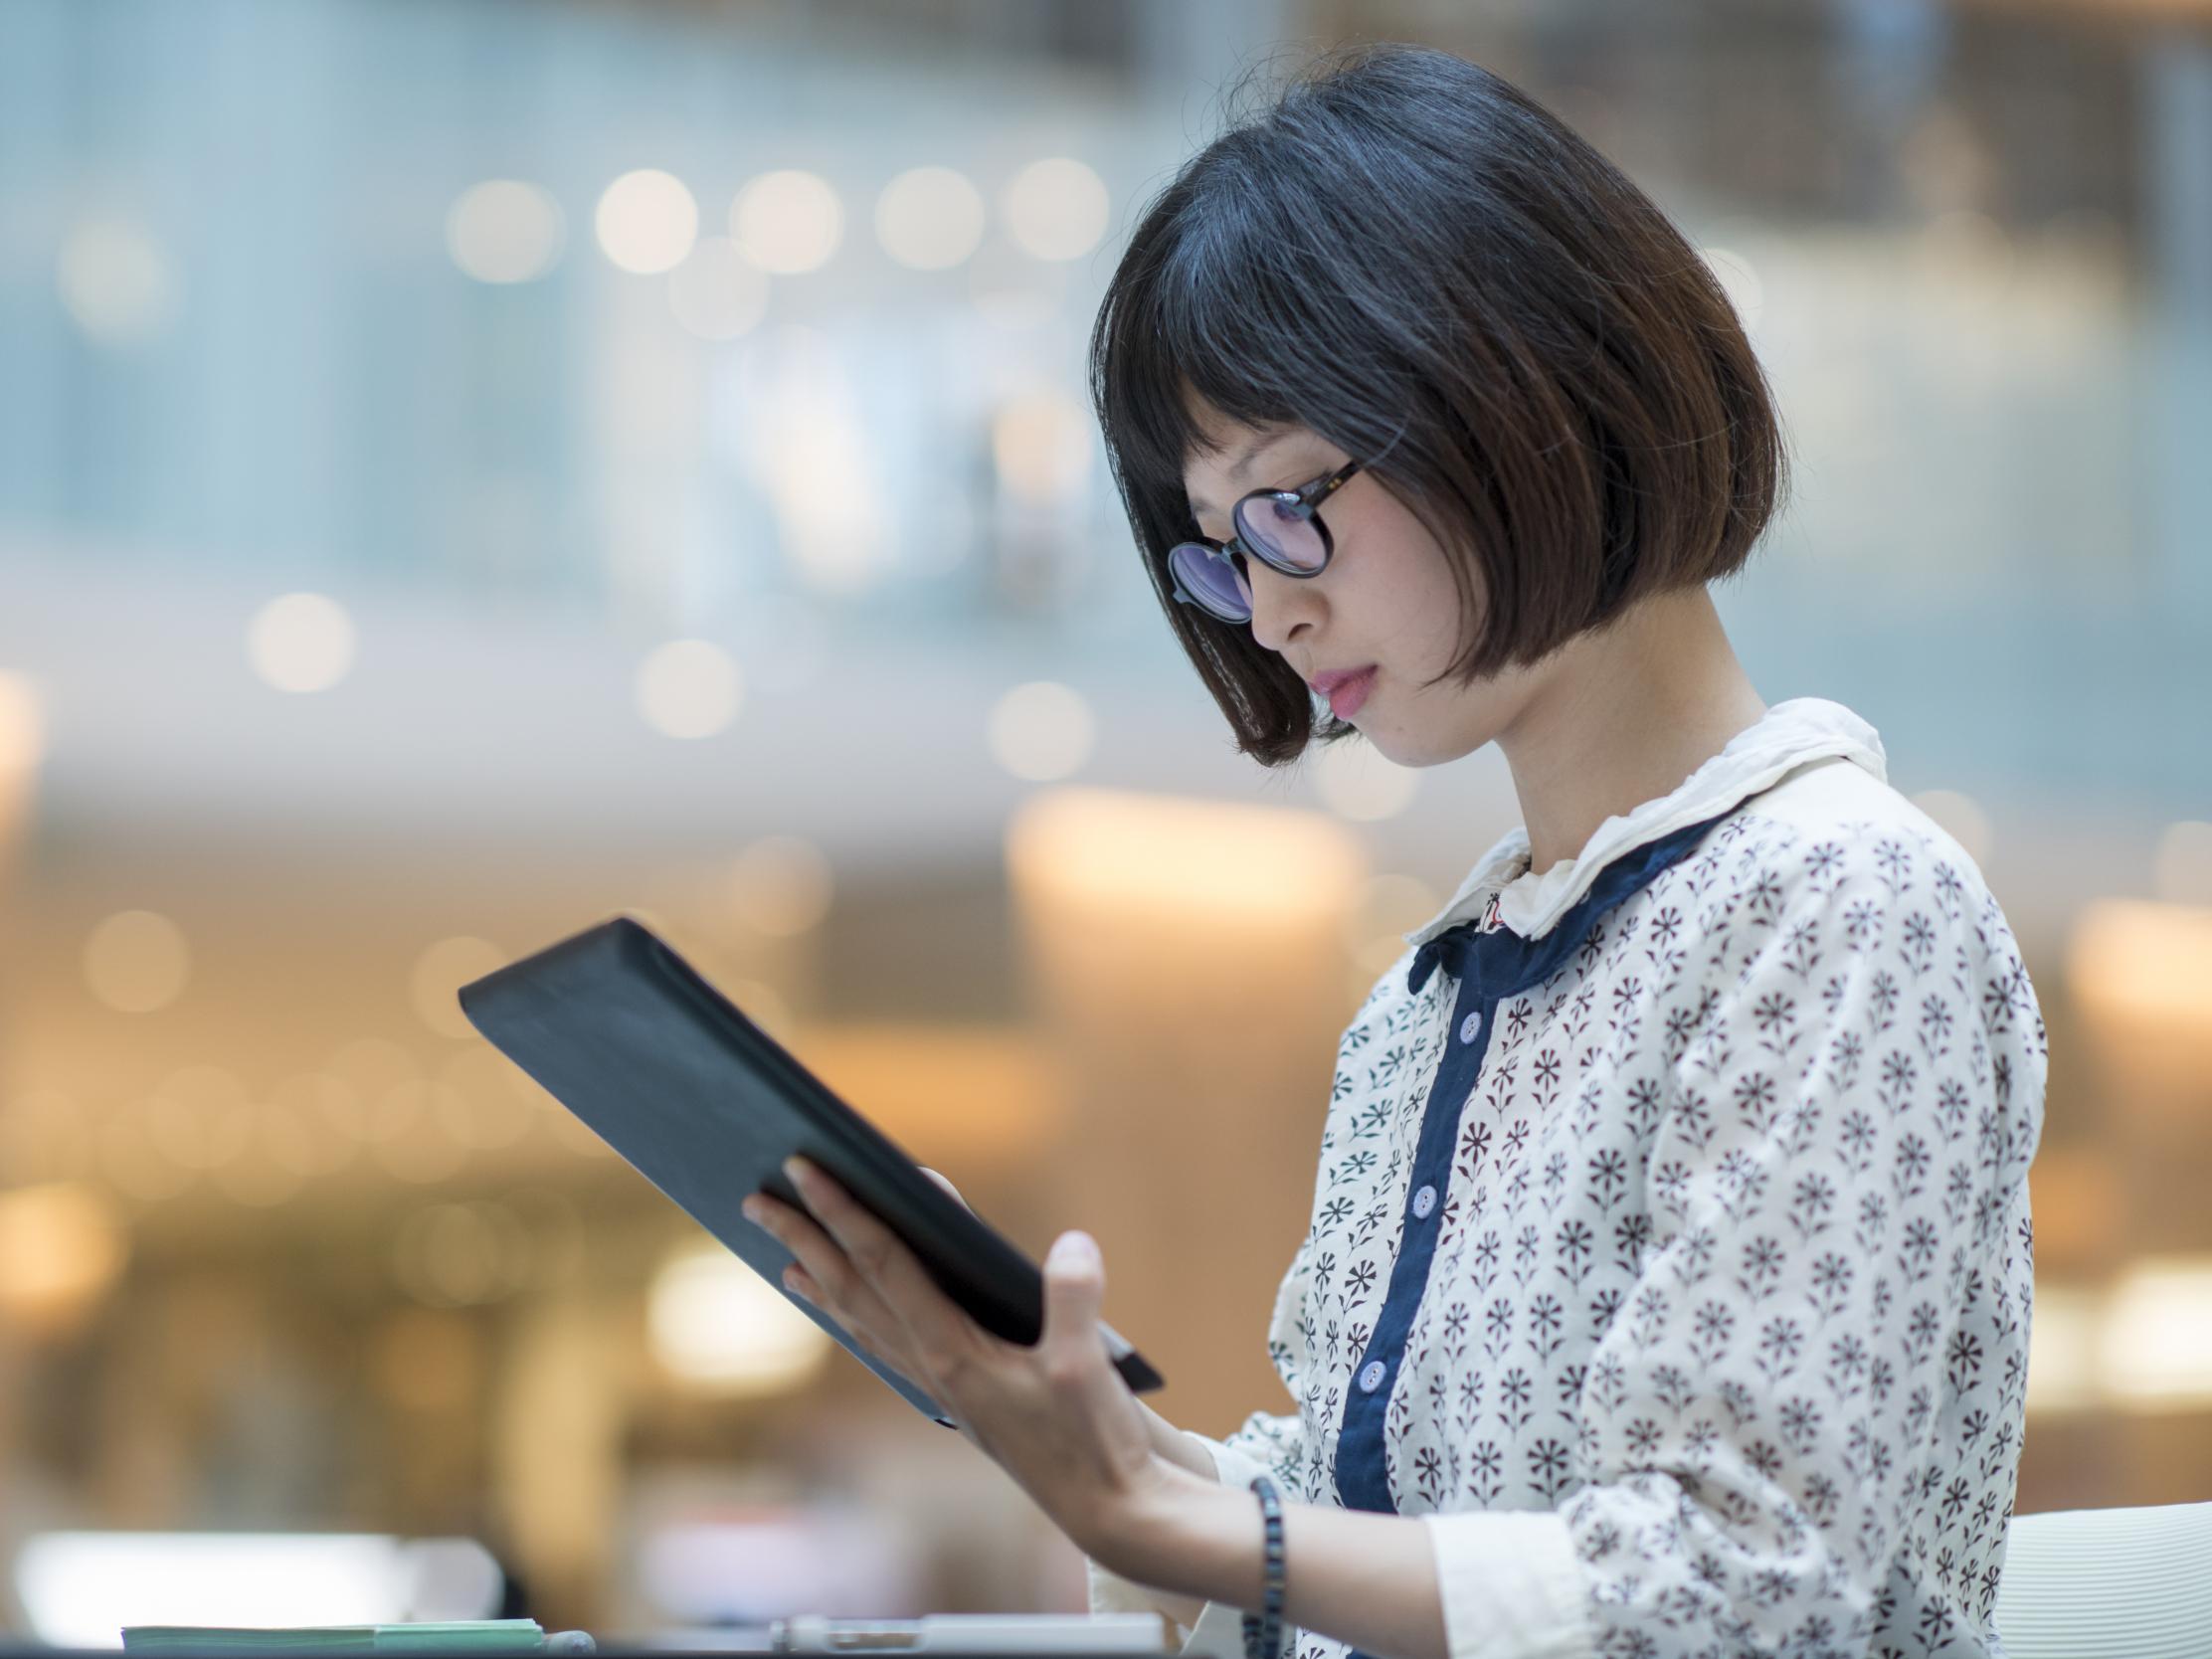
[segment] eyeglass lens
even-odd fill
[[[1327,550],[1319,523],[1311,513],[1298,510],[1296,494],[1285,492],[1249,496],[1238,502],[1231,515],[1238,541],[1274,566],[1293,572],[1319,571],[1326,562]],[[1252,614],[1250,585],[1235,554],[1226,559],[1215,557],[1202,545],[1185,542],[1171,552],[1173,569],[1194,598],[1226,620],[1244,621]]]
[[[1224,620],[1243,621],[1251,615],[1250,587],[1234,555],[1224,559],[1213,556],[1210,550],[1198,544],[1187,542],[1178,545],[1171,553],[1171,565],[1185,588],[1206,609]]]
[[[1245,497],[1237,503],[1232,514],[1238,537],[1272,564],[1290,570],[1313,571],[1321,569],[1327,555],[1318,519],[1311,511],[1303,508],[1293,492],[1276,492]]]

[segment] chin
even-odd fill
[[[1428,768],[1447,764],[1464,758],[1495,740],[1497,732],[1487,727],[1472,733],[1464,729],[1448,734],[1424,732],[1414,733],[1384,725],[1371,730],[1362,726],[1362,734],[1377,752],[1394,764],[1406,768]]]
[[[1431,739],[1421,739],[1387,728],[1373,730],[1362,728],[1362,734],[1375,751],[1395,765],[1409,769],[1433,767],[1459,758],[1472,750],[1440,747]]]

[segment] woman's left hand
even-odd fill
[[[745,1212],[795,1255],[784,1283],[849,1330],[855,1309],[887,1310],[903,1324],[920,1382],[971,1438],[1009,1473],[1083,1552],[1113,1570],[1172,1488],[1194,1479],[1154,1454],[1142,1408],[1112,1365],[1098,1327],[1104,1292],[1104,1269],[1095,1241],[1080,1231],[1060,1235],[1044,1261],[1044,1329],[1034,1348],[1012,1343],[987,1332],[941,1290],[902,1241],[820,1168],[795,1158],[785,1171],[808,1209],[804,1214],[764,1194],[747,1199]]]

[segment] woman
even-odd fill
[[[764,1199],[758,1212],[799,1257],[792,1283],[936,1396],[1092,1559],[1094,1606],[1165,1606],[1205,1646],[1234,1650],[1239,1609],[1279,1613],[1300,1656],[1965,1654],[1995,1651],[1990,1621],[2020,1450],[2033,1258],[2025,1173],[2041,1129],[2045,1039],[2015,943],[1970,858],[1887,784],[1875,732],[1832,702],[1762,703],[1733,654],[1706,588],[1741,565],[1775,507],[1783,455],[1761,375],[1727,300],[1692,248],[1621,174],[1511,87],[1442,53],[1379,48],[1308,79],[1195,158],[1149,210],[1114,277],[1093,337],[1094,392],[1126,504],[1172,625],[1247,753],[1272,766],[1356,731],[1399,765],[1438,766],[1498,742],[1526,817],[1382,978],[1344,1034],[1309,1230],[1280,1288],[1269,1345],[1293,1405],[1217,1441],[1173,1429],[1125,1389],[1093,1334],[1105,1280],[1095,1244],[1072,1232],[1048,1256],[1046,1334],[1033,1350],[989,1338],[939,1296],[896,1242],[818,1174],[802,1172],[810,1218]],[[1244,1618],[1247,1649],[1273,1652],[1274,1626]]]

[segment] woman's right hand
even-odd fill
[[[864,1286],[855,1284],[845,1298],[847,1305],[860,1304],[856,1322],[837,1321],[870,1357],[904,1378],[921,1392],[929,1390],[919,1380],[920,1369],[907,1352],[905,1326],[892,1310]],[[1173,1426],[1149,1407],[1144,1410],[1156,1454],[1205,1479],[1218,1478],[1210,1454],[1191,1436]],[[956,1187],[939,1172],[920,1166],[921,1172],[974,1213]],[[980,1441],[963,1425],[960,1432],[981,1449]],[[813,1220],[798,1214],[797,1224],[813,1226]]]
[[[1211,1455],[1192,1436],[1174,1426],[1148,1406],[1143,1406],[1155,1454],[1206,1480],[1218,1480],[1218,1474]],[[935,1171],[922,1167],[922,1171],[966,1207],[965,1200],[950,1181]]]

